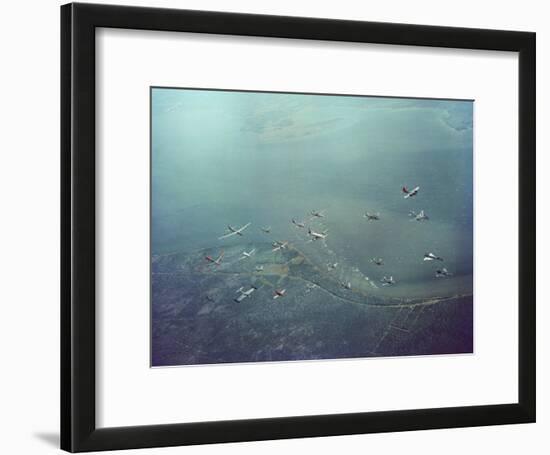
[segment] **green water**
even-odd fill
[[[189,90],[155,88],[152,92],[152,252],[156,254],[270,240],[289,240],[319,264],[339,262],[336,272],[341,280],[368,278],[377,284],[383,275],[394,275],[396,286],[380,288],[380,293],[413,297],[472,292],[473,259],[473,103],[469,101],[450,101]],[[428,251],[441,255],[453,277],[439,280],[433,276],[438,264],[422,262],[423,254]],[[306,233],[290,223],[293,217],[319,230],[328,229],[327,242],[309,242]],[[239,226],[252,222],[243,238],[236,236],[222,241],[218,240],[228,224]],[[401,191],[402,185],[422,187],[417,197],[405,200]],[[407,212],[424,209],[431,220],[424,222],[412,221]],[[381,220],[369,222],[362,216],[365,210],[380,212]],[[325,218],[309,220],[311,210],[325,210]],[[378,267],[369,262],[372,257],[384,257],[384,266]],[[259,229],[271,225],[272,233],[268,237]]]

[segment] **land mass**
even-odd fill
[[[412,298],[402,298],[385,295],[379,281],[366,277],[359,272],[346,274],[344,281],[337,270],[315,262],[297,248],[290,245],[274,253],[272,243],[247,243],[226,248],[219,264],[205,261],[206,256],[216,258],[222,253],[220,248],[152,256],[152,365],[156,366],[369,357],[463,353],[471,353],[473,349],[473,297],[470,293]],[[235,302],[240,287],[244,289],[257,288],[248,297]],[[284,290],[284,296],[274,299],[275,290]],[[255,250],[251,257],[243,257],[242,252]]]

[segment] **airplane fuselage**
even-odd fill
[[[425,253],[423,260],[426,261],[432,261],[434,260],[443,261],[443,258],[440,257],[435,255],[432,253],[427,253],[426,255]]]
[[[372,214],[368,212],[366,213],[365,213],[364,217],[367,218],[368,221],[371,221],[380,220],[379,214]]]
[[[205,260],[216,265],[221,265],[221,262],[224,254],[223,251],[222,252],[218,258],[216,259],[213,258],[209,255],[205,256]]]
[[[312,238],[312,240],[324,239],[326,238],[328,234],[324,233],[318,233],[310,229],[308,232],[309,234]]]
[[[273,252],[278,251],[287,247],[288,242],[281,242],[277,241],[273,243],[274,248],[272,250]]]
[[[286,291],[286,289],[282,289],[284,290],[275,290],[274,296],[273,299],[278,299],[276,298],[283,297],[285,295]]]
[[[240,294],[235,300],[236,302],[240,302],[246,298],[250,297],[252,293],[256,290],[256,287],[252,287],[249,289],[245,291],[242,290],[242,287],[237,290]]]
[[[218,238],[219,240],[223,239],[236,235],[243,236],[242,231],[249,227],[251,223],[250,222],[237,229],[233,227],[230,225],[227,226],[229,233],[225,234]]]
[[[416,196],[418,194],[420,187],[418,186],[411,190],[410,191],[405,187],[402,188],[402,192],[405,193],[404,199],[405,197],[405,199]]]

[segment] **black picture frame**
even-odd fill
[[[489,30],[244,14],[87,4],[77,4],[61,6],[61,449],[73,452],[337,435],[535,422],[535,167],[535,33]],[[108,428],[95,428],[95,202],[95,31],[97,27],[236,35],[486,50],[519,52],[519,296],[519,353],[518,402],[492,405],[257,419]]]

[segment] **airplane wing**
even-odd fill
[[[408,198],[417,194],[420,188],[419,185],[412,190],[408,192],[407,193],[404,197],[404,198]]]
[[[218,238],[219,240],[227,238],[232,236],[237,235],[237,231],[233,232],[231,232],[222,236]]]
[[[242,293],[241,295],[234,299],[236,302],[240,302],[246,298],[247,296],[246,294]]]
[[[240,233],[248,227],[249,227],[251,223],[250,222],[238,229],[224,235],[218,238],[219,240],[227,238],[232,236],[242,234]]]
[[[246,228],[250,226],[251,222],[250,222],[245,225],[238,229],[237,229],[235,233],[240,233],[246,229]]]

